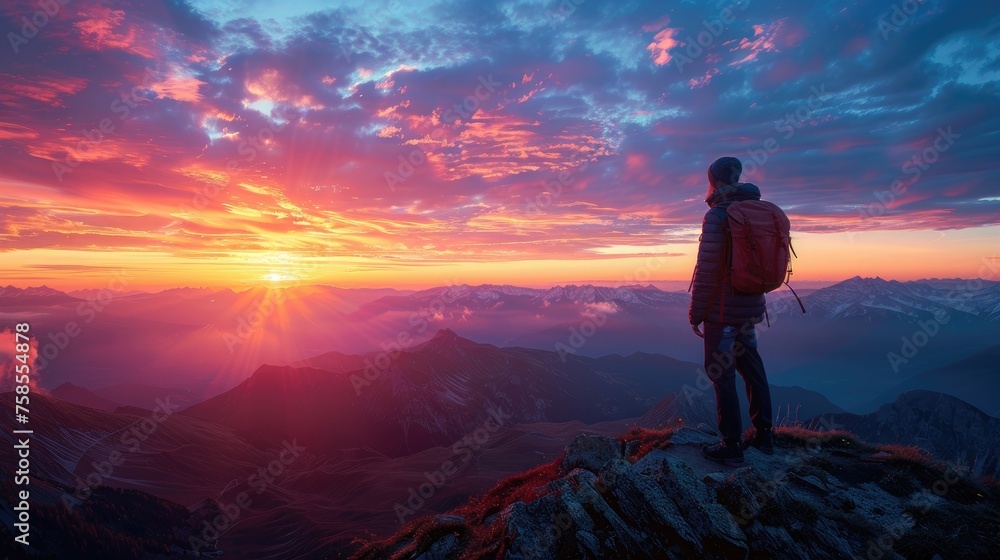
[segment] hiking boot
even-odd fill
[[[772,455],[775,451],[771,430],[767,429],[768,430],[756,430],[756,433],[749,445],[756,448],[765,454]]]
[[[732,466],[740,465],[744,463],[744,454],[738,443],[734,444],[728,444],[721,442],[716,444],[704,446],[702,450],[705,456],[716,461]]]

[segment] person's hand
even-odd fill
[[[700,327],[699,329],[700,324],[696,325],[691,325],[692,330],[698,337],[703,338],[704,338],[704,333],[701,332]]]

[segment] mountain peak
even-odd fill
[[[265,363],[259,366],[243,383],[257,383],[272,382],[277,380],[292,379],[302,377],[304,372],[310,372],[315,371],[314,368],[306,367],[297,368],[289,365],[273,365]]]
[[[705,459],[701,447],[719,440],[707,427],[652,430],[636,427],[617,438],[583,433],[569,444],[561,458],[504,480],[481,498],[445,514],[420,518],[394,536],[366,544],[352,558],[369,559],[386,550],[408,550],[413,557],[459,557],[470,551],[501,559],[530,558],[700,558],[716,560],[731,558],[854,558],[865,554],[874,539],[891,527],[897,542],[906,542],[908,557],[929,557],[942,548],[954,552],[957,558],[990,556],[995,540],[997,494],[979,482],[897,446],[878,446],[865,443],[844,432],[818,432],[797,427],[774,429],[777,452],[773,457],[748,447],[745,465],[733,469]],[[932,495],[926,479],[945,481],[947,471],[952,490],[927,503],[933,514],[907,517],[916,496]],[[970,507],[984,520],[959,535],[941,521]],[[979,495],[973,507],[966,496]],[[856,480],[877,481],[857,485]]]
[[[890,406],[897,409],[903,408],[930,411],[930,413],[937,414],[947,411],[946,415],[952,415],[957,410],[961,410],[965,413],[977,414],[984,418],[989,415],[971,404],[951,395],[935,391],[920,389],[911,389],[900,394]]]
[[[437,353],[445,352],[450,353],[457,349],[466,349],[480,346],[480,344],[474,341],[462,337],[450,328],[441,328],[433,336],[421,344],[420,344],[407,351],[410,353],[421,351],[431,351]]]
[[[81,389],[82,387],[71,382],[68,381],[61,384],[52,390],[53,392],[61,390],[70,389]]]
[[[449,328],[444,328],[438,330],[432,338],[431,340],[439,339],[443,339],[454,340],[460,338],[456,332]]]
[[[879,284],[885,284],[887,281],[878,276],[872,277],[863,277],[859,275],[855,276],[838,284],[847,285],[853,285],[860,284],[864,285]],[[835,287],[837,284],[834,284]]]

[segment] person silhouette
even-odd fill
[[[760,190],[755,184],[739,182],[743,164],[736,157],[721,157],[708,167],[708,190],[705,201],[711,207],[704,217],[696,264],[691,284],[692,297],[689,313],[689,321],[695,334],[704,339],[704,368],[715,389],[719,431],[722,439],[719,443],[703,447],[703,453],[710,458],[733,466],[744,462],[741,419],[735,375],[736,371],[743,377],[749,398],[749,413],[757,433],[750,444],[767,454],[773,453],[771,396],[763,362],[758,349],[755,325],[764,319],[766,303],[764,294],[746,294],[734,290],[726,273],[729,243],[727,208],[734,201],[761,199]],[[698,329],[704,324],[704,334]]]

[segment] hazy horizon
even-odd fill
[[[126,289],[111,289],[116,292],[128,292],[132,291],[153,294],[174,289],[199,289],[222,290],[228,289],[239,292],[261,286],[269,288],[288,288],[318,286],[342,289],[373,290],[393,290],[414,291],[460,285],[477,286],[486,285],[509,286],[534,289],[546,289],[561,286],[574,286],[590,285],[602,287],[643,286],[652,285],[660,290],[674,292],[686,292],[691,280],[673,279],[668,280],[655,279],[641,281],[635,280],[630,282],[618,280],[581,280],[559,281],[551,283],[512,283],[500,281],[469,283],[413,285],[348,285],[317,282],[265,281],[249,284],[225,285],[192,285],[146,286],[129,284]],[[819,289],[837,284],[858,277],[868,279],[880,278],[887,281],[912,282],[958,280],[981,280],[989,282],[999,282],[991,276],[953,277],[925,277],[905,279],[877,276],[855,275],[837,280],[798,280],[793,278],[790,283],[794,289]],[[107,284],[92,284],[71,287],[63,286],[61,281],[46,280],[39,284],[7,285],[19,289],[39,288],[45,287],[66,293],[81,291],[109,289]],[[783,285],[777,291],[788,290]]]

